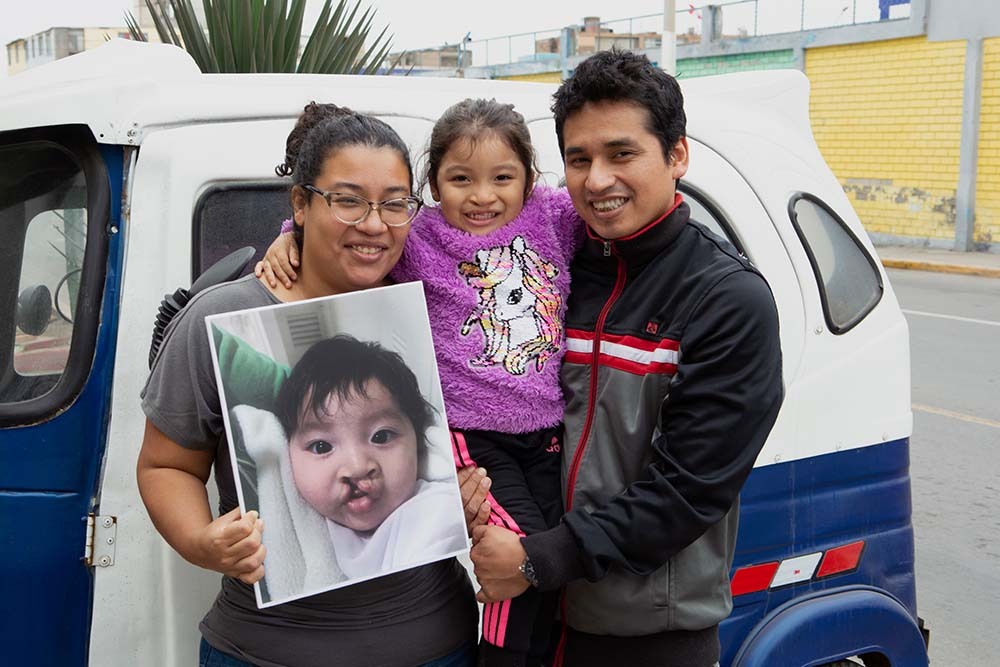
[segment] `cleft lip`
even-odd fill
[[[375,485],[374,481],[369,479],[362,479],[358,480],[344,479],[345,487],[341,495],[341,501],[346,504],[353,500],[370,496],[372,500],[376,500]]]

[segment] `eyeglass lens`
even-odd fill
[[[328,201],[333,212],[339,219],[348,224],[356,224],[363,220],[369,212],[370,206],[366,200],[350,195],[335,194],[329,197]],[[383,222],[391,226],[399,226],[408,223],[416,214],[418,206],[416,201],[403,198],[384,201],[378,205],[378,212]]]

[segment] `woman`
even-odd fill
[[[387,275],[397,261],[419,203],[411,196],[412,173],[407,146],[387,124],[369,117],[349,112],[314,126],[303,141],[295,162],[291,197],[295,223],[302,242],[300,278],[291,288],[269,286],[251,276],[201,292],[171,324],[142,396],[147,423],[137,468],[138,487],[155,526],[171,546],[189,562],[224,574],[221,592],[200,625],[202,665],[303,665],[356,664],[448,667],[473,663],[478,613],[468,579],[461,566],[452,559],[258,611],[251,586],[263,576],[266,552],[260,540],[264,522],[253,512],[240,515],[204,319],[207,315],[365,289],[385,284]],[[348,219],[333,213],[331,192],[346,192],[369,202]],[[214,463],[220,498],[220,517],[212,519],[205,486]],[[480,489],[482,477],[466,470],[459,479]],[[466,515],[483,515],[475,499]]]

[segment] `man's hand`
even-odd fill
[[[257,511],[251,511],[240,517],[239,507],[211,522],[196,538],[198,560],[197,565],[214,570],[249,584],[257,583],[264,575],[263,561],[266,555],[266,549],[262,542],[263,520],[259,518]]]
[[[470,466],[457,470],[458,481],[466,518],[467,529],[470,535],[477,526],[485,525],[491,512],[491,505],[486,499],[491,485],[491,481],[487,474],[485,469]]]
[[[489,525],[476,527],[473,532],[473,547],[470,554],[474,565],[474,572],[482,589],[477,594],[477,600],[484,603],[498,602],[516,597],[525,591],[530,585],[519,569],[525,558],[526,553],[517,534],[502,527]]]

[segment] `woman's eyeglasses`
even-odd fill
[[[335,217],[343,224],[355,226],[363,222],[373,210],[377,210],[383,223],[391,227],[401,227],[410,223],[419,211],[423,203],[419,198],[412,196],[391,199],[379,202],[374,202],[352,194],[324,191],[306,183],[302,188],[319,195],[325,199]]]

